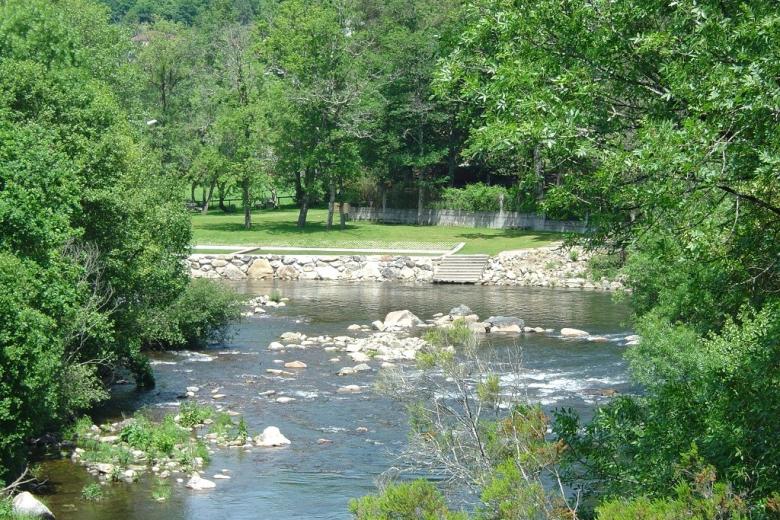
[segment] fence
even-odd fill
[[[583,233],[590,229],[587,222],[577,221],[562,221],[546,219],[544,215],[529,214],[513,212],[470,212],[458,210],[436,209],[423,209],[418,223],[418,213],[416,209],[387,209],[352,206],[349,212],[349,219],[359,221],[377,221],[387,223],[452,226],[477,227],[499,229],[528,229],[536,231],[566,232]]]

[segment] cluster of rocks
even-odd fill
[[[135,420],[131,418],[101,426],[92,425],[87,432],[81,434],[80,439],[113,445],[129,454],[132,460],[125,466],[107,462],[91,461],[86,450],[76,446],[71,455],[71,460],[75,463],[84,465],[89,473],[99,478],[100,482],[115,481],[136,482],[142,474],[148,471],[162,479],[173,477],[180,483],[193,490],[204,490],[213,488],[217,485],[211,480],[202,477],[200,473],[205,463],[202,457],[195,457],[185,466],[180,459],[173,455],[163,459],[154,458],[143,450],[135,449],[121,439],[121,431]],[[203,440],[212,445],[223,447],[242,448],[247,452],[254,447],[265,448],[283,447],[292,443],[276,426],[266,427],[261,434],[254,437],[248,435],[244,438],[229,438],[227,433],[206,432],[206,428],[214,421],[206,418],[202,424],[195,425],[190,428],[179,426],[182,430],[195,433],[195,437]],[[214,479],[230,479],[229,470],[223,470],[212,477]],[[197,397],[198,387],[191,386],[187,388],[187,397]],[[183,445],[176,445],[174,449],[180,451],[188,449]],[[173,420],[178,424],[182,417],[176,415]],[[213,448],[208,448],[208,453],[214,453]],[[237,414],[228,412],[231,416]]]
[[[80,435],[80,439],[96,441],[100,443],[112,445],[131,455],[132,461],[125,466],[107,462],[90,461],[86,450],[80,447],[76,447],[71,454],[71,460],[86,467],[88,472],[102,481],[124,481],[130,483],[137,481],[141,474],[149,470],[160,478],[166,478],[184,471],[180,461],[173,457],[163,460],[151,458],[149,454],[142,450],[133,448],[127,443],[121,440],[120,434],[123,428],[131,424],[135,419],[125,419],[125,420],[105,425],[101,428],[93,424],[89,431]],[[203,466],[204,462],[201,457],[193,457],[192,466],[197,469]],[[186,447],[182,445],[177,445],[177,449],[182,451]]]
[[[481,283],[485,285],[508,285],[573,288],[608,290],[614,291],[624,289],[623,280],[609,280],[605,278],[594,280],[589,276],[589,261],[591,254],[580,248],[568,249],[548,247],[501,253],[497,256],[491,257],[482,275]]]
[[[438,313],[434,315],[432,320],[428,320],[427,324],[442,328],[450,328],[455,326],[456,322],[460,321],[464,322],[471,331],[479,334],[502,333],[548,333],[553,332],[553,329],[546,329],[539,327],[534,327],[526,326],[524,320],[518,317],[510,316],[491,316],[483,320],[466,305],[462,304],[450,310],[448,314]]]
[[[285,297],[277,299],[267,295],[262,295],[249,300],[245,303],[246,311],[243,313],[246,318],[254,315],[263,314],[267,312],[266,308],[274,308],[285,307],[289,299]]]
[[[302,255],[213,255],[193,254],[188,259],[191,276],[195,278],[219,278],[231,280],[256,279],[311,280],[391,281],[396,280],[414,282],[430,282],[433,278],[434,262],[433,258],[389,256],[324,256]]]
[[[391,361],[404,360],[413,360],[418,352],[428,344],[420,338],[401,333],[424,322],[408,311],[398,311],[394,313],[390,313],[384,322],[377,321],[374,326],[382,330],[373,330],[367,326],[359,326],[360,331],[370,335],[360,337],[346,336],[308,336],[299,332],[286,332],[280,336],[279,340],[268,345],[269,350],[283,353],[289,350],[296,350],[317,347],[329,351],[343,352],[357,365],[344,367],[338,371],[338,375],[347,375],[372,370],[366,363],[374,360],[384,362],[385,367],[391,366]],[[283,376],[294,376],[294,372],[268,368],[267,373]],[[298,361],[284,363],[285,368],[296,369],[306,368],[306,364]],[[333,358],[332,362],[337,362],[341,358]]]

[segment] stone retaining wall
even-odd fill
[[[352,256],[193,254],[187,260],[192,277],[236,280],[253,279],[374,281],[398,281],[424,283],[432,282],[434,271],[440,258],[385,256]],[[603,279],[595,280],[588,278],[588,254],[578,249],[576,253],[558,248],[539,248],[512,252],[507,252],[491,257],[480,283],[487,285],[505,285],[582,288],[608,290],[623,289],[621,281]]]

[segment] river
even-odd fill
[[[591,291],[485,286],[419,285],[260,281],[235,284],[239,292],[260,296],[277,287],[290,300],[286,308],[270,309],[266,316],[248,318],[236,326],[232,340],[197,352],[156,353],[152,355],[157,384],[155,390],[141,392],[128,385],[115,387],[113,400],[101,411],[103,418],[116,418],[145,407],[159,413],[173,410],[187,385],[201,386],[200,397],[207,402],[213,388],[226,396],[218,404],[243,414],[252,433],[276,425],[293,444],[283,449],[218,449],[203,475],[207,478],[225,468],[233,478],[218,481],[217,489],[196,493],[173,481],[172,494],[165,503],[152,500],[152,478],[147,477],[134,484],[116,483],[106,487],[105,499],[92,503],[80,499],[82,487],[96,479],[66,459],[48,460],[43,465],[43,476],[48,478],[54,493],[43,497],[59,520],[258,519],[347,519],[347,500],[375,491],[374,478],[395,464],[408,435],[403,406],[370,392],[337,395],[336,389],[343,384],[370,385],[377,372],[338,377],[333,374],[342,366],[350,364],[343,354],[341,364],[328,361],[336,354],[316,348],[283,353],[267,351],[267,346],[285,331],[298,331],[311,335],[346,335],[350,323],[367,324],[394,310],[409,309],[423,319],[464,303],[483,318],[492,315],[519,316],[529,325],[550,328],[574,327],[611,338],[607,343],[565,340],[553,335],[525,335],[513,338],[490,337],[485,348],[499,351],[516,342],[522,347],[523,369],[520,375],[530,400],[540,402],[548,410],[570,406],[586,416],[605,398],[593,395],[593,390],[612,388],[622,392],[629,389],[621,339],[631,333],[627,306],[613,302],[611,294]],[[265,369],[277,367],[274,359],[301,360],[309,366],[296,377],[284,379],[266,374]],[[296,398],[285,405],[274,401],[280,394]],[[273,398],[259,395],[268,390],[280,392]],[[332,443],[319,444],[324,437]]]

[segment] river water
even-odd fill
[[[486,349],[498,352],[518,343],[522,349],[523,368],[520,374],[504,375],[521,380],[530,400],[540,402],[547,410],[571,406],[587,417],[604,398],[592,395],[600,389],[628,390],[623,338],[631,333],[627,306],[613,302],[610,294],[592,291],[484,286],[419,285],[260,281],[235,284],[238,291],[259,296],[277,288],[290,300],[286,308],[270,309],[267,316],[248,318],[235,327],[233,340],[198,352],[159,353],[152,356],[158,387],[141,393],[129,385],[117,387],[101,418],[117,418],[145,407],[161,413],[173,410],[186,386],[201,386],[200,399],[208,403],[213,388],[226,396],[218,404],[243,414],[251,432],[259,432],[268,425],[277,426],[293,443],[283,449],[217,449],[203,476],[207,478],[223,469],[230,470],[231,480],[217,480],[217,489],[196,493],[173,481],[171,498],[162,503],[152,500],[153,479],[148,476],[135,484],[117,483],[105,487],[105,498],[93,504],[80,499],[81,488],[95,479],[67,459],[45,461],[42,471],[52,485],[53,493],[44,498],[59,520],[256,519],[347,519],[347,500],[375,491],[375,477],[398,463],[397,457],[407,439],[407,424],[402,405],[370,392],[337,395],[336,388],[346,384],[371,385],[377,371],[338,378],[335,373],[340,367],[354,364],[342,353],[326,352],[316,346],[303,351],[269,352],[266,347],[284,331],[299,331],[309,335],[347,335],[348,324],[368,324],[394,310],[409,309],[423,319],[464,303],[483,318],[492,315],[519,316],[529,325],[557,329],[573,326],[611,339],[607,344],[565,339],[551,335],[526,335],[514,338],[490,338]],[[301,360],[309,366],[294,378],[283,379],[265,374],[267,368],[279,368],[274,359]],[[287,405],[274,402],[282,394],[296,399]],[[272,389],[279,393],[271,398],[259,394]],[[335,355],[342,357],[339,363],[328,361]],[[333,441],[328,444],[317,443],[324,438]]]

